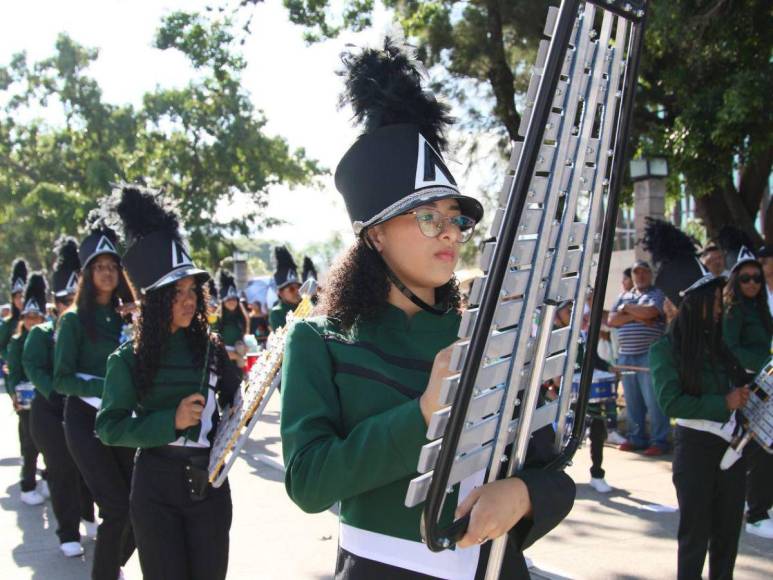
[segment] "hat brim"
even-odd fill
[[[175,283],[184,278],[193,276],[205,282],[210,278],[210,274],[206,271],[191,265],[189,265],[171,271],[149,286],[141,289],[143,294],[160,289]]]
[[[761,268],[762,266],[759,260],[753,258],[749,258],[735,263],[731,268],[730,272],[732,273],[739,269],[745,265],[754,263]]]
[[[94,253],[87,257],[83,263],[80,269],[85,269],[94,259],[102,255],[110,255],[116,257],[119,264],[122,264],[121,254],[110,250],[103,250]]]
[[[713,284],[720,286],[726,284],[726,278],[723,276],[716,276],[710,273],[704,275],[687,288],[679,293],[681,297],[684,297],[695,291]]]
[[[477,224],[482,220],[484,213],[483,205],[476,199],[459,193],[456,189],[448,187],[433,187],[415,192],[399,200],[383,210],[366,222],[354,221],[353,226],[356,235],[359,235],[368,228],[387,221],[423,205],[445,199],[454,199],[458,200],[460,208],[462,214],[474,219]]]

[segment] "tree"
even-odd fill
[[[99,56],[98,50],[83,47],[65,34],[59,35],[53,57],[31,64],[24,53],[16,54],[8,65],[0,68],[0,289],[4,289],[7,268],[16,254],[24,255],[35,268],[50,264],[53,241],[59,234],[78,234],[87,214],[110,189],[111,182],[141,180],[154,187],[162,187],[175,199],[185,224],[195,258],[205,264],[215,264],[234,249],[227,237],[272,225],[276,221],[263,216],[269,189],[279,183],[291,186],[312,184],[323,170],[300,149],[291,150],[283,138],[265,135],[266,117],[255,109],[239,80],[245,65],[227,19],[208,19],[198,14],[174,13],[163,19],[155,39],[158,50],[180,50],[199,74],[183,89],[158,89],[145,95],[141,109],[104,103],[100,87],[86,70]],[[238,199],[245,211],[225,224],[214,220],[216,204]]]
[[[769,96],[773,91],[770,6],[763,0],[736,2],[728,0],[676,0],[651,3],[631,150],[667,156],[674,171],[674,194],[680,193],[677,177],[683,177],[711,236],[727,223],[738,225],[759,242],[761,238],[753,226],[768,182],[773,158]],[[518,97],[525,92],[530,65],[534,60],[534,50],[542,31],[548,2],[527,0],[382,0],[385,6],[392,9],[410,40],[418,45],[421,57],[429,65],[441,65],[448,73],[442,76],[443,88],[454,104],[465,108],[465,124],[483,133],[496,132],[507,140],[515,138],[520,118]],[[326,0],[284,0],[291,20],[305,27],[309,41],[337,35],[343,27],[357,30],[369,25],[374,6],[373,0],[348,0],[337,18]],[[767,222],[773,230],[773,207],[771,203]],[[470,90],[485,82],[485,91]],[[773,243],[772,230],[767,239]]]

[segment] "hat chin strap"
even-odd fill
[[[378,251],[376,250],[366,233],[363,237],[367,247],[377,256],[388,278],[396,288],[414,304],[423,310],[437,316],[445,315],[449,309],[439,309],[426,303],[413,293],[398,277],[391,269]]]

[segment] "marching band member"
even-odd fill
[[[83,555],[83,548],[80,542],[79,524],[82,519],[90,536],[95,537],[97,532],[94,517],[93,500],[67,448],[63,426],[65,397],[53,390],[53,372],[55,321],[47,321],[31,328],[25,341],[22,358],[25,373],[35,387],[36,395],[32,402],[30,429],[33,441],[44,457],[45,461],[53,511],[58,525],[56,532],[60,542],[60,549],[65,556],[72,557]],[[60,315],[71,306],[77,287],[78,274],[80,267],[77,241],[71,237],[64,237],[57,244],[57,259],[53,274],[53,289],[55,308]]]
[[[80,245],[79,252],[82,269],[74,306],[61,316],[55,338],[54,363],[54,390],[67,396],[64,414],[64,430],[68,447],[99,508],[102,520],[98,529],[92,572],[93,580],[114,580],[119,577],[121,567],[128,561],[135,547],[129,516],[129,488],[135,450],[128,447],[107,447],[95,435],[95,418],[103,396],[107,356],[120,345],[123,321],[118,309],[121,304],[131,303],[134,299],[121,265],[115,232],[103,224],[100,219],[92,216],[89,233]]]
[[[7,357],[8,375],[6,379],[6,388],[12,399],[14,408],[18,416],[18,431],[22,456],[21,485],[21,501],[28,505],[38,505],[43,503],[48,495],[47,491],[38,490],[38,485],[36,480],[37,470],[38,449],[30,433],[31,402],[34,395],[34,390],[23,368],[22,359],[24,343],[31,328],[43,322],[46,310],[46,282],[41,273],[32,273],[29,278],[23,291],[23,305],[20,310],[16,330],[9,340],[7,348]]]
[[[131,488],[131,515],[144,579],[149,580],[218,580],[226,577],[232,508],[229,485],[213,488],[208,484],[208,458],[219,416],[215,396],[221,397],[221,405],[232,400],[240,381],[219,337],[210,333],[207,318],[207,273],[193,264],[179,234],[178,217],[160,206],[151,193],[132,186],[123,186],[115,209],[123,222],[128,248],[122,260],[134,285],[141,293],[142,299],[133,340],[124,344],[108,358],[105,394],[96,425],[99,436],[106,444],[139,447]]]
[[[735,265],[731,269],[725,292],[725,314],[723,324],[723,336],[729,348],[745,369],[756,375],[770,358],[770,348],[773,335],[773,320],[770,313],[767,290],[762,265],[748,248],[741,248]],[[744,451],[748,466],[746,532],[773,540],[773,523],[768,512],[773,505],[773,456],[765,452],[756,441],[752,439]]]
[[[456,549],[433,554],[420,540],[420,507],[406,509],[403,498],[414,475],[430,416],[440,408],[439,395],[442,379],[449,374],[450,345],[455,341],[460,321],[458,288],[453,275],[461,244],[469,239],[484,210],[478,201],[460,193],[441,156],[449,110],[423,91],[415,64],[388,38],[382,50],[368,50],[346,57],[348,97],[366,130],[344,156],[336,171],[336,185],[343,196],[358,239],[330,272],[320,306],[324,315],[296,322],[290,330],[283,364],[281,430],[286,471],[285,484],[290,498],[306,512],[320,512],[340,501],[340,532],[336,578],[346,580],[371,579],[472,578],[484,571],[491,539],[510,534],[502,578],[529,578],[521,551],[558,524],[569,511],[574,499],[574,484],[566,474],[526,469],[517,476],[475,488],[464,483],[447,496],[448,517],[471,515],[469,527]]]
[[[679,310],[666,335],[650,348],[650,365],[658,401],[667,416],[676,418],[673,476],[680,512],[678,536],[678,579],[700,579],[707,551],[709,555],[709,578],[732,578],[742,519],[746,473],[743,458],[726,471],[720,469],[720,461],[737,426],[734,411],[745,404],[749,396],[749,387],[732,388],[746,383],[748,376],[722,340],[722,289],[725,279],[706,272],[696,258],[691,261],[677,260],[668,262],[668,268],[675,273],[672,280],[660,273],[658,283]]]
[[[297,271],[297,267],[289,251],[283,246],[277,246],[275,249],[276,269],[273,275],[277,293],[278,299],[269,312],[269,328],[274,331],[285,326],[287,314],[295,309],[300,302],[300,279]]]
[[[0,321],[0,359],[7,359],[7,348],[11,338],[16,332],[21,311],[23,307],[23,298],[27,277],[27,265],[25,260],[17,257],[12,266],[12,272],[10,280],[11,296],[11,312],[10,316]]]
[[[244,342],[244,338],[248,331],[249,325],[249,319],[244,307],[240,302],[239,295],[233,275],[227,270],[221,269],[219,273],[219,290],[220,306],[218,312],[217,331],[226,346],[229,358],[233,365],[242,373],[245,366],[246,347]]]

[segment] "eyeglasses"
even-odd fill
[[[471,238],[476,224],[475,220],[467,216],[462,215],[454,216],[445,216],[438,211],[430,209],[419,209],[408,213],[414,215],[420,230],[425,237],[433,238],[437,237],[445,231],[446,227],[450,225],[459,232],[460,243],[465,243]]]
[[[740,283],[747,284],[752,281],[757,284],[761,284],[763,280],[762,276],[758,274],[751,275],[749,274],[743,274],[738,277]]]

